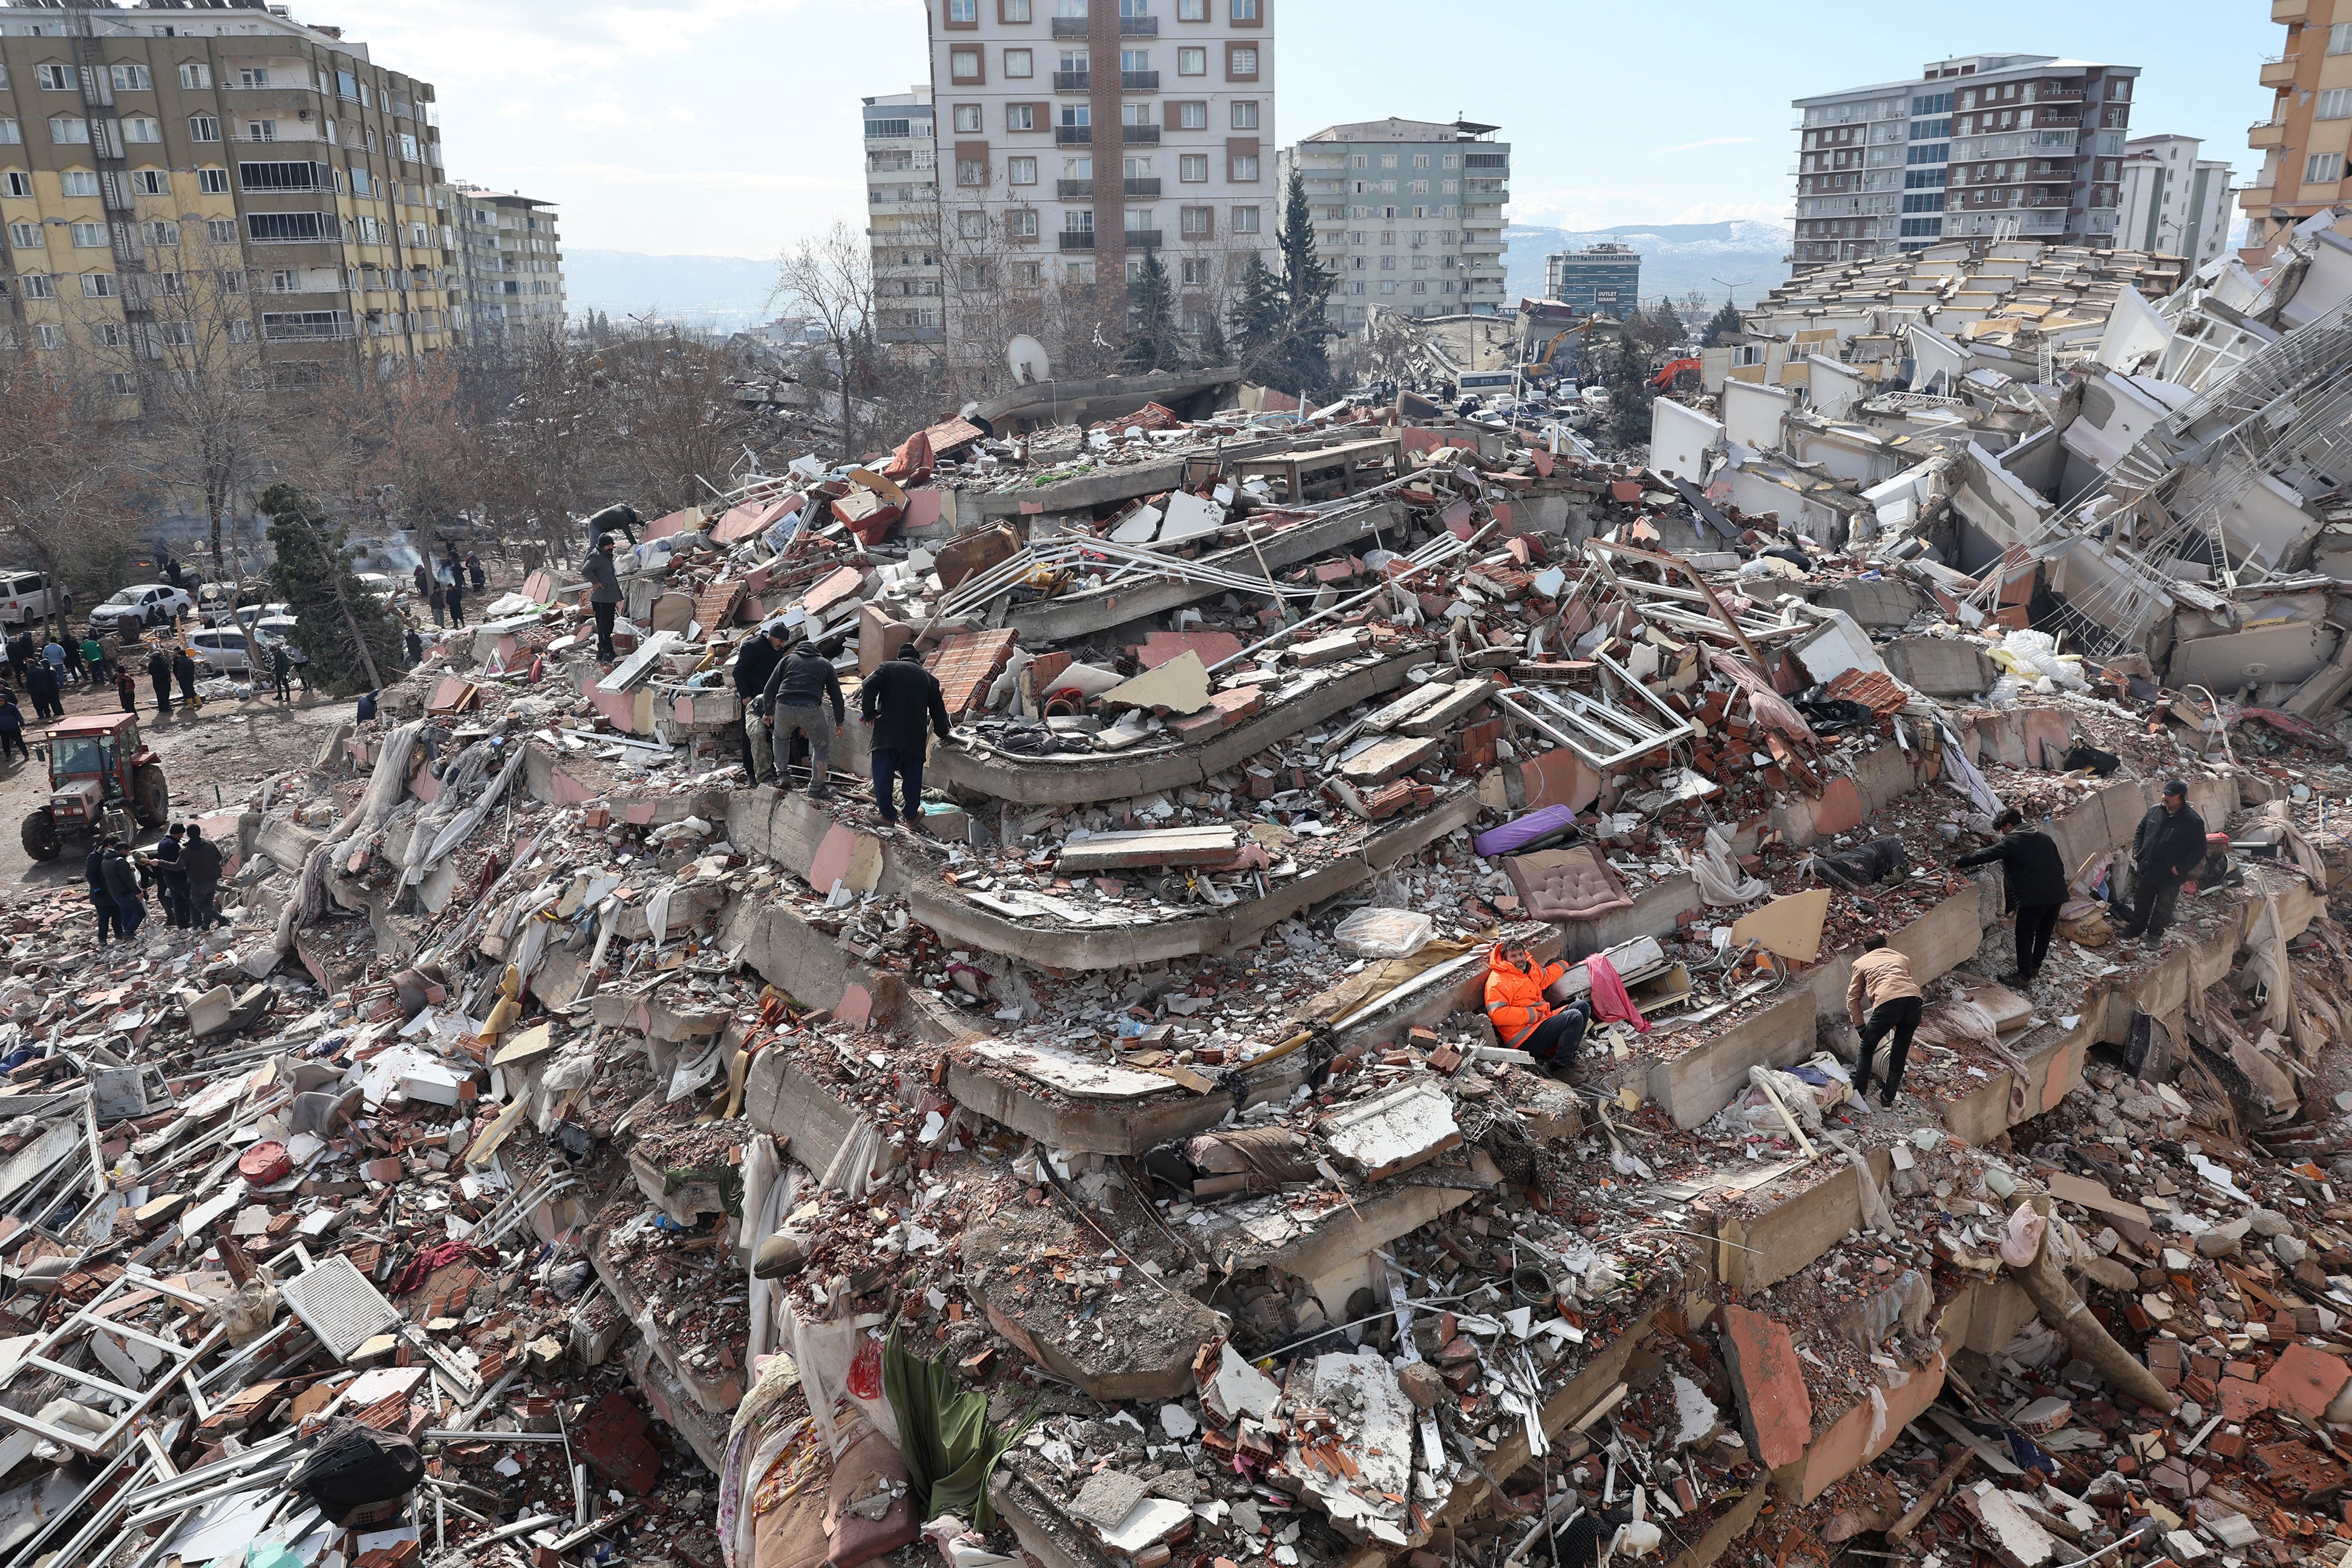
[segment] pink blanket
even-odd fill
[[[1652,1028],[1633,1002],[1622,980],[1607,956],[1596,953],[1583,961],[1591,984],[1591,993],[1597,1018],[1604,1022],[1622,1020],[1631,1022],[1640,1033],[1648,1033]]]

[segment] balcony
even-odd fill
[[[1158,18],[1147,16],[1122,16],[1119,21],[1119,37],[1157,37],[1160,32]]]
[[[1123,181],[1123,195],[1128,198],[1153,198],[1160,195],[1162,182],[1157,177],[1128,178]]]
[[[1157,249],[1160,247],[1164,232],[1157,229],[1129,229],[1123,230],[1125,244],[1130,249]]]
[[[2308,0],[2273,0],[2271,10],[2271,18],[2275,24],[2302,20],[2308,13]]]
[[[1059,247],[1062,251],[1092,250],[1095,247],[1095,234],[1090,230],[1076,231],[1065,229],[1058,235]]]
[[[2267,59],[2261,66],[2258,78],[2261,86],[2272,88],[2289,86],[2294,83],[2300,56],[2291,53]]]
[[[1158,126],[1124,124],[1120,127],[1122,144],[1156,144],[1160,141],[1161,130]]]
[[[1058,16],[1051,18],[1051,36],[1055,38],[1083,38],[1088,36],[1089,19],[1086,17],[1066,17]]]
[[[1068,93],[1090,91],[1090,69],[1072,70],[1056,69],[1053,74],[1055,91]]]
[[[1072,146],[1090,145],[1092,139],[1092,128],[1088,125],[1073,125],[1064,124],[1055,126],[1055,145]]]
[[[1139,71],[1122,70],[1120,74],[1122,91],[1155,91],[1159,89],[1160,73],[1156,70],[1142,70]]]
[[[1063,202],[1092,201],[1094,193],[1094,182],[1090,179],[1080,180],[1062,179],[1056,181],[1056,199]]]
[[[2286,121],[2283,120],[2269,120],[2252,123],[2248,130],[2248,143],[2251,148],[2258,150],[2284,146]]]
[[[877,329],[877,335],[881,342],[887,343],[940,342],[945,341],[945,329],[936,326],[883,326]]]

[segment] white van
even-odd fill
[[[71,589],[55,584],[42,573],[31,571],[0,571],[0,624],[19,626],[44,619],[53,614],[62,616],[71,607]]]
[[[246,675],[255,668],[255,652],[246,631],[236,627],[203,627],[187,633],[188,649],[203,672],[209,674]]]

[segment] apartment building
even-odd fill
[[[1149,251],[1168,269],[1187,330],[1201,331],[1227,308],[1249,256],[1272,249],[1283,197],[1275,177],[1275,0],[927,0],[940,195],[945,327],[955,336],[957,311],[977,309],[991,294],[1134,279]],[[997,353],[1002,344],[974,342],[975,353]]]
[[[1417,316],[1499,313],[1504,295],[1503,206],[1508,199],[1510,145],[1494,140],[1497,127],[1462,121],[1441,122],[1394,119],[1329,126],[1282,152],[1276,162],[1276,190],[1286,191],[1290,172],[1298,171],[1315,226],[1318,255],[1339,273],[1328,319],[1337,326],[1361,325],[1374,305]]]
[[[1801,266],[1922,249],[1948,238],[1981,236],[2105,247],[2116,244],[2122,162],[2137,68],[2037,55],[1986,53],[1930,62],[1916,80],[1885,83],[1795,100],[1801,117],[1793,263]]]
[[[1582,248],[1551,253],[1546,257],[1546,300],[1570,305],[1577,315],[1598,314],[1622,321],[1638,309],[1642,256],[1627,245],[1602,241]]]
[[[94,348],[114,353],[116,391],[132,397],[142,370],[192,333],[191,300],[215,300],[230,339],[252,342],[280,382],[302,381],[331,359],[422,355],[455,343],[466,322],[453,228],[446,220],[443,161],[433,85],[374,64],[365,45],[247,0],[205,4],[0,3],[0,338],[37,353]]]
[[[470,329],[482,337],[507,336],[534,330],[562,332],[567,321],[557,212],[553,204],[517,194],[495,192],[460,182],[451,189],[450,211],[456,221],[460,275]]]
[[[2285,25],[2284,49],[2260,65],[2258,81],[2275,94],[2269,117],[2249,127],[2249,146],[2263,156],[2261,168],[2237,197],[2248,222],[2247,244],[2264,252],[2298,221],[2339,204],[2347,194],[2346,162],[2352,153],[2352,0],[2272,0],[2271,18]]]
[[[2119,243],[2131,248],[2184,257],[2199,267],[2219,256],[2223,249],[2233,216],[2231,168],[2227,161],[2200,159],[2200,139],[2173,135],[2154,135],[2128,140],[2121,173]]]
[[[944,341],[937,149],[930,89],[919,85],[907,93],[863,98],[862,106],[869,242],[874,281],[877,336],[883,342],[922,353]]]

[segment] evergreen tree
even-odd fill
[[[1649,441],[1652,425],[1651,406],[1655,395],[1645,371],[1645,359],[1631,343],[1621,344],[1611,360],[1607,383],[1609,396],[1609,436],[1619,446],[1631,446]]]
[[[1173,371],[1184,368],[1186,357],[1177,321],[1173,291],[1167,272],[1152,249],[1146,247],[1137,280],[1129,284],[1129,328],[1123,362],[1133,372]]]
[[[1262,257],[1253,252],[1245,268],[1240,295],[1232,307],[1230,322],[1236,353],[1246,376],[1264,384],[1279,384],[1280,360],[1286,337],[1286,307],[1279,278],[1265,267]]]
[[[1282,384],[1282,390],[1322,395],[1333,386],[1328,358],[1327,342],[1336,333],[1328,322],[1328,300],[1339,279],[1336,269],[1320,263],[1301,174],[1294,168],[1287,184],[1284,217],[1278,241],[1283,265],[1282,283],[1287,310],[1290,342],[1287,354],[1290,374]]]
[[[1233,353],[1217,313],[1212,310],[1203,313],[1204,325],[1195,352],[1202,365],[1217,366],[1231,363]]]
[[[1670,299],[1664,299],[1650,314],[1650,319],[1661,334],[1661,342],[1668,344],[1679,344],[1688,340],[1688,328]]]
[[[333,694],[348,696],[382,687],[383,672],[397,673],[404,666],[404,631],[390,609],[362,585],[345,550],[345,531],[331,524],[317,503],[292,485],[279,481],[262,493],[258,507],[268,519],[268,537],[276,555],[268,573],[277,596],[288,603],[297,617],[296,643],[308,655],[310,679]]]
[[[1740,315],[1736,307],[1728,300],[1708,322],[1701,340],[1701,347],[1719,347],[1726,334],[1740,331]]]

